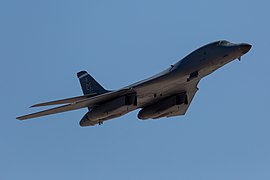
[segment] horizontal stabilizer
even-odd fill
[[[88,107],[93,107],[102,103],[106,101],[110,100],[119,96],[125,95],[130,93],[134,93],[133,89],[120,89],[122,90],[110,92],[102,94],[87,98],[77,101],[58,107],[42,111],[26,115],[15,118],[19,120],[24,120],[48,115],[53,114],[69,111],[83,108]]]
[[[90,93],[92,94],[88,94],[81,96],[80,96],[69,98],[58,100],[48,102],[36,104],[31,106],[32,107],[48,106],[51,105],[66,104],[71,103],[85,99],[92,97],[98,94],[96,93]]]

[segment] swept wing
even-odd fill
[[[70,103],[62,106],[46,110],[30,114],[18,117],[16,119],[20,120],[24,120],[37,117],[49,115],[64,112],[79,109],[87,107],[93,107],[98,105],[103,102],[108,101],[117,97],[128,94],[133,92],[133,90],[131,89],[120,89],[122,90],[114,91],[110,92],[91,97],[76,101]],[[54,102],[53,105],[56,102],[67,102],[67,100],[65,99],[63,100],[59,100],[40,104],[34,105],[34,107],[44,105],[53,104],[51,103]],[[76,100],[78,99],[74,98],[72,98]]]

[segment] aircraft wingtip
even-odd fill
[[[20,117],[16,117],[17,120],[24,120]]]

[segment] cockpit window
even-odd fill
[[[217,45],[218,46],[226,46],[234,44],[228,41],[224,40],[223,41],[219,41]]]
[[[230,44],[230,42],[223,40],[224,41],[219,41],[218,46],[225,46],[229,44]]]

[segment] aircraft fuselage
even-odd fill
[[[148,100],[147,96],[151,98],[155,96],[157,100],[161,97],[166,97],[171,95],[177,93],[185,91],[189,84],[195,83],[204,77],[210,74],[219,68],[232,61],[239,58],[248,51],[251,47],[251,45],[243,43],[239,44],[232,44],[234,43],[224,44],[228,41],[219,41],[204,46],[194,51],[172,66],[166,70],[159,74],[134,84],[128,87],[134,88],[137,94],[138,98],[138,107],[148,106]],[[194,77],[190,77],[193,73]]]

